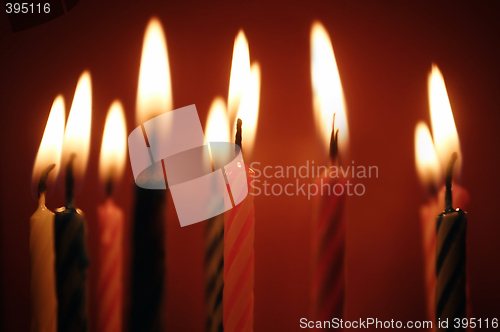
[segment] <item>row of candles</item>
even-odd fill
[[[39,198],[39,207],[30,220],[32,331],[45,331],[86,329],[86,272],[89,262],[86,247],[86,227],[83,212],[75,206],[73,195],[75,184],[80,187],[88,160],[92,102],[90,72],[84,72],[79,79],[66,126],[64,100],[60,95],[54,100],[33,169],[33,183]],[[468,201],[468,192],[454,183],[453,201],[451,197],[451,181],[458,178],[462,161],[458,138],[443,78],[435,65],[429,77],[429,95],[433,136],[424,122],[417,124],[415,135],[415,149],[418,174],[429,191],[429,202],[421,208],[428,318],[465,317],[465,236],[466,214],[461,210],[452,208],[452,202],[463,207]],[[234,208],[206,222],[206,298],[208,331],[253,331],[254,229],[255,224],[252,189],[253,171],[247,167],[247,177],[250,194]],[[98,331],[119,331],[123,329],[123,234],[124,212],[111,198],[113,185],[121,179],[126,161],[126,130],[123,106],[116,100],[110,107],[106,120],[99,162],[99,174],[107,194],[106,202],[97,207],[98,215],[99,245],[97,265],[99,276],[96,298],[99,309]],[[164,228],[167,191],[146,190],[137,187],[133,220],[133,249],[130,330],[160,330],[163,323],[161,315],[165,266]],[[345,220],[343,212],[346,196],[319,196],[315,197],[312,247],[314,264],[311,289],[314,316],[321,321],[343,316],[345,299]],[[260,66],[250,62],[249,47],[244,32],[240,31],[235,39],[227,104],[220,96],[214,99],[209,112],[205,133],[207,140],[229,142],[231,137],[236,137],[235,143],[242,147],[247,161],[251,155],[257,127],[260,87]],[[317,131],[329,155],[331,165],[340,164],[348,149],[349,132],[341,82],[330,38],[322,25],[316,21],[311,29],[311,66],[314,114]],[[153,17],[146,30],[141,60],[136,108],[136,125],[141,126],[144,122],[173,109],[169,66],[165,36],[160,22]],[[53,213],[44,206],[47,187],[54,183],[61,165],[64,169],[66,185],[66,205]],[[437,189],[443,182],[442,170],[446,170],[446,182],[442,189]],[[332,185],[344,180],[329,178]]]

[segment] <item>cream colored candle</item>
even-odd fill
[[[57,303],[55,289],[55,283],[54,264],[55,260],[54,245],[54,213],[45,207],[45,193],[40,195],[38,208],[34,214],[30,217],[30,246],[31,268],[31,331],[56,331],[57,325]]]
[[[54,101],[35,162],[32,177],[33,190],[38,193],[38,208],[30,219],[30,252],[31,274],[31,331],[57,331],[57,307],[55,273],[54,226],[54,213],[46,208],[45,203],[47,181],[54,182],[59,168],[56,164],[60,163],[65,118],[64,111],[64,102],[62,97],[58,96]]]

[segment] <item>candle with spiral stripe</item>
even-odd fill
[[[316,184],[320,188],[320,193],[314,197],[313,234],[312,244],[313,260],[312,294],[313,314],[316,320],[330,320],[334,318],[343,318],[345,301],[345,237],[346,227],[344,215],[345,195],[344,191],[346,179],[328,178],[326,172],[317,179]],[[338,129],[336,133],[332,132],[330,147],[330,153],[331,163],[335,163],[338,158]],[[326,185],[328,192],[323,191]]]
[[[116,204],[111,196],[113,187],[123,174],[126,155],[126,127],[122,104],[118,101],[114,101],[110,108],[106,120],[99,161],[99,173],[101,182],[106,184],[106,201],[97,208],[99,238],[98,267],[98,284],[96,297],[98,305],[98,331],[109,332],[123,332],[123,237],[124,219],[123,210]]]
[[[312,255],[313,265],[311,297],[312,314],[316,320],[330,320],[334,318],[342,319],[344,314],[345,298],[345,243],[346,225],[344,213],[346,178],[330,178],[327,169],[323,175],[319,175],[316,184],[319,192],[314,198],[314,208],[312,228]],[[345,158],[348,147],[349,131],[341,82],[331,41],[327,31],[321,23],[314,22],[311,29],[311,71],[314,115],[316,128],[324,147],[329,153],[330,166],[341,164],[341,157]],[[329,188],[327,193],[325,187]]]
[[[224,277],[224,213],[210,219],[206,222],[205,237],[206,246],[205,255],[205,266],[206,278],[205,282],[206,290],[205,298],[206,302],[206,331],[213,332],[223,332],[223,299]],[[205,135],[209,142],[229,142],[230,139],[226,105],[222,98],[218,97],[213,101],[208,114]],[[230,151],[220,151],[224,154],[228,154]],[[212,168],[214,165],[212,159]],[[215,153],[212,150],[211,154]]]
[[[437,279],[436,288],[436,317],[438,321],[448,320],[449,325],[454,330],[465,330],[465,328],[455,328],[454,319],[459,318],[461,323],[461,319],[466,317],[466,236],[467,216],[464,210],[452,208],[452,198],[451,183],[453,170],[453,166],[457,158],[457,154],[453,153],[446,174],[446,186],[445,209],[437,218],[436,237],[436,275]],[[448,331],[450,328],[444,328],[438,325],[438,331]]]
[[[215,332],[223,331],[223,299],[224,277],[224,213],[207,221],[206,230],[206,248],[205,257],[206,279],[206,310],[207,314],[206,327],[206,331]]]
[[[252,169],[247,167],[246,174],[248,191],[247,195],[243,200],[239,197],[232,197],[233,201],[241,201],[240,203],[224,214],[224,279],[223,302],[223,323],[224,331],[228,332],[237,331],[253,331],[254,315],[254,295],[253,291],[254,281],[254,240],[255,236],[254,197],[252,183],[255,173]],[[235,143],[242,148],[242,120],[238,118]]]
[[[78,82],[65,130],[62,153],[65,168],[66,202],[65,206],[56,210],[54,225],[56,262],[55,266],[56,276],[56,288],[58,304],[58,331],[84,331],[88,328],[87,313],[87,269],[89,265],[89,258],[86,246],[87,231],[85,218],[83,212],[75,206],[73,193],[74,187],[78,188],[77,181],[83,179],[87,164],[90,145],[91,111],[92,107],[91,96],[91,84],[90,73],[84,71]]]
[[[255,228],[254,207],[253,203],[254,199],[251,182],[253,179],[254,171],[248,167],[247,172],[247,183],[249,191],[245,199],[239,204],[224,214],[224,264],[223,321],[224,331],[228,332],[235,331],[253,331],[254,309],[254,294],[253,290],[254,282],[254,248]]]
[[[453,208],[453,203],[464,208],[470,197],[465,189],[453,182],[453,200],[451,190],[452,180],[459,181],[462,162],[462,156],[458,134],[450,101],[443,76],[437,66],[433,65],[428,80],[429,103],[432,128],[433,145],[441,167],[445,172],[445,186],[438,195],[438,206],[442,212],[443,205],[445,209],[434,222],[436,247],[435,252],[435,276],[436,276],[434,305],[436,328],[442,330],[439,322],[448,317],[451,329],[457,328],[455,324],[451,324],[452,317],[467,317],[473,311],[467,295],[465,263],[466,254],[465,249],[466,223],[466,214],[462,210]],[[465,330],[465,326],[460,326],[461,330]]]

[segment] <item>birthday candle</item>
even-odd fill
[[[248,194],[242,201],[237,197],[233,197],[233,202],[240,202],[224,214],[224,279],[223,302],[223,326],[225,332],[240,331],[253,331],[254,315],[254,295],[253,291],[254,279],[254,240],[255,236],[254,199],[252,182],[254,177],[254,171],[250,168],[246,168]],[[230,80],[228,100],[228,110],[229,124],[234,123],[235,133],[235,142],[241,149],[242,154],[249,158],[253,150],[256,134],[258,118],[260,94],[260,66],[256,63],[250,65],[249,47],[244,32],[240,31],[235,39]],[[243,152],[242,140],[242,120],[245,120],[245,147]]]
[[[64,99],[59,95],[54,101],[36,159],[33,170],[33,184],[38,183],[37,193],[38,197],[38,208],[30,219],[30,247],[31,269],[31,332],[55,332],[57,328],[57,306],[55,274],[54,266],[55,262],[54,241],[54,213],[45,206],[45,201],[49,172],[55,168],[51,175],[51,183],[56,179],[59,168],[53,163],[60,163],[61,149],[63,140],[65,116],[64,109]]]
[[[317,184],[322,194],[315,197],[314,204],[312,249],[313,253],[312,300],[312,311],[316,320],[329,320],[333,318],[343,318],[345,301],[345,220],[344,215],[345,193],[337,188],[345,188],[344,179],[331,179],[326,180],[320,176]],[[330,38],[321,23],[315,22],[311,30],[311,70],[313,93],[313,103],[316,126],[323,143],[330,151],[329,156],[331,165],[340,164],[340,156],[346,151],[348,144],[348,126],[341,83]],[[323,193],[324,184],[330,188],[328,193]]]
[[[253,203],[254,199],[252,182],[254,175],[254,171],[247,167],[247,179],[248,193],[245,199],[240,203],[224,214],[224,261],[223,320],[224,331],[228,332],[233,331],[253,331],[254,309],[254,295],[253,291],[254,279],[254,250],[255,226],[254,207]],[[236,144],[241,146],[241,121],[239,118]]]
[[[73,193],[75,180],[83,178],[88,158],[91,121],[91,81],[89,72],[84,72],[78,82],[64,135],[63,150],[63,164],[65,165],[66,205],[56,210],[54,223],[56,262],[55,268],[56,274],[56,285],[58,304],[58,331],[83,331],[87,329],[87,269],[89,265],[89,259],[86,247],[86,223],[83,212],[75,206]]]
[[[158,183],[157,178],[161,179],[159,190],[145,189],[135,185],[135,208],[132,227],[133,237],[132,279],[130,325],[130,331],[157,331],[162,330],[163,324],[162,313],[166,267],[165,263],[166,257],[165,239],[166,205],[167,193],[162,162],[155,163],[141,174],[143,180]],[[153,17],[149,22],[145,32],[140,68],[136,107],[136,125],[141,126],[147,121],[157,116],[172,110],[172,96],[167,48],[163,29],[159,20]],[[160,132],[169,128],[155,128]]]
[[[99,173],[102,184],[106,184],[106,201],[97,207],[99,236],[99,251],[98,268],[99,272],[97,294],[99,310],[98,319],[98,331],[109,332],[123,332],[123,234],[124,220],[123,211],[114,201],[112,197],[113,185],[121,178],[124,169],[126,153],[126,129],[122,106],[119,101],[115,101],[111,106],[106,119],[99,163]]]
[[[224,268],[224,214],[219,214],[206,222],[206,245],[205,258],[206,280],[206,331],[214,332],[223,331],[223,306]],[[229,132],[227,114],[225,102],[220,98],[216,98],[211,105],[207,121],[205,133],[208,142],[229,142]]]
[[[439,331],[458,330],[465,330],[465,328],[455,328],[455,318],[461,319],[466,317],[466,235],[467,215],[462,209],[454,209],[452,205],[452,195],[451,186],[452,182],[453,166],[457,158],[457,154],[453,153],[446,175],[446,193],[445,210],[438,216],[436,230],[437,234],[436,247],[436,274],[437,278],[436,289],[436,316],[439,321],[448,320],[450,325],[446,328],[437,327]]]

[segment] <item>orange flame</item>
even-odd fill
[[[35,161],[32,174],[32,187],[36,189],[42,171],[51,164],[55,164],[55,168],[50,172],[46,183],[49,185],[54,183],[60,169],[61,159],[61,153],[63,141],[65,120],[65,106],[63,97],[59,94],[54,100],[40,145]]]
[[[164,113],[172,110],[172,96],[169,65],[165,35],[160,21],[156,18],[152,18],[148,24],[145,34],[141,59],[136,109],[136,124],[140,125],[148,120]]]
[[[63,165],[67,165],[66,164],[73,153],[76,157],[73,164],[73,170],[75,178],[80,179],[84,176],[88,160],[90,144],[91,118],[92,103],[91,82],[90,72],[86,71],[82,73],[77,84],[73,101],[64,133],[63,152]]]
[[[439,162],[428,126],[423,122],[419,122],[415,129],[415,156],[417,172],[421,181],[424,186],[432,185],[437,186],[441,177],[441,171]]]
[[[126,127],[124,114],[122,104],[117,100],[112,103],[107,115],[101,148],[99,163],[99,174],[101,182],[104,183],[109,180],[118,181],[121,177],[125,168],[127,142]]]
[[[243,122],[243,138],[242,145],[246,156],[250,156],[252,153],[257,131],[260,96],[260,67],[258,63],[250,64],[249,47],[243,31],[240,31],[235,39],[229,89],[228,106],[228,116],[231,127],[231,138],[235,138],[237,118],[241,118]]]
[[[335,112],[335,129],[339,129],[338,140],[339,153],[341,154],[347,150],[349,138],[349,133],[343,92],[340,78],[330,38],[326,30],[321,23],[316,22],[312,24],[311,35],[311,70],[313,94],[313,104],[316,127],[327,152],[329,149],[330,139],[332,131],[333,117]]]
[[[443,170],[447,167],[451,156],[453,152],[457,152],[458,156],[454,169],[454,179],[459,178],[462,162],[462,158],[459,140],[451,107],[443,77],[437,66],[433,64],[428,82],[429,100],[431,116],[432,129],[434,141],[434,145]]]

